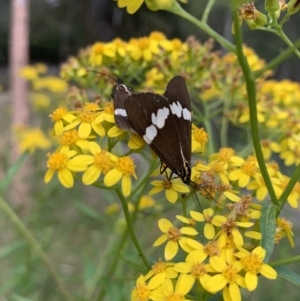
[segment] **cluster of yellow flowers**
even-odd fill
[[[50,116],[54,126],[53,131],[59,142],[57,150],[48,156],[45,183],[49,182],[56,172],[61,185],[71,188],[78,173],[82,173],[82,182],[86,185],[93,185],[106,189],[121,182],[122,196],[133,198],[132,178],[141,181],[153,175],[152,171],[140,176],[136,166],[136,159],[130,154],[143,152],[148,162],[154,162],[153,155],[146,151],[145,142],[136,134],[124,132],[115,125],[113,102],[106,101],[116,82],[102,74],[118,76],[128,67],[126,84],[135,83],[144,90],[163,91],[164,84],[175,74],[181,74],[186,80],[193,103],[202,100],[202,105],[210,105],[215,102],[214,109],[227,99],[231,101],[230,112],[226,118],[236,124],[245,124],[248,120],[247,107],[239,104],[244,99],[245,89],[235,57],[229,54],[224,56],[211,51],[213,44],[209,41],[204,46],[191,37],[185,44],[177,39],[169,40],[161,33],[154,32],[150,36],[125,42],[117,39],[109,43],[98,43],[80,51],[78,57],[73,57],[61,67],[61,75],[66,81],[71,80],[86,88],[92,88],[95,93],[93,102],[90,91],[73,87],[68,99],[75,102],[71,110],[64,106],[57,108]],[[224,300],[241,300],[240,286],[252,292],[256,287],[259,273],[272,280],[277,277],[276,271],[264,262],[266,251],[259,244],[262,237],[258,223],[262,210],[260,205],[252,203],[252,197],[259,201],[267,200],[268,193],[255,156],[241,157],[232,148],[224,147],[209,156],[207,163],[200,160],[208,142],[208,133],[195,125],[206,118],[195,105],[193,109],[192,143],[193,161],[191,180],[196,191],[206,198],[215,201],[215,208],[204,209],[202,213],[191,210],[190,217],[177,216],[178,220],[188,225],[181,228],[175,228],[169,220],[161,219],[158,227],[164,233],[153,245],[158,246],[168,240],[164,257],[167,262],[159,261],[148,274],[139,277],[132,293],[132,301],[163,300],[187,300],[186,295],[193,289],[193,295],[201,292],[195,290],[197,278],[203,290],[213,294],[222,290]],[[295,84],[288,82],[277,82],[261,78],[259,84],[259,103],[260,121],[270,128],[277,128],[277,139],[281,139],[282,159],[285,150],[296,151],[299,143],[299,123],[292,129],[298,108],[296,104]],[[154,180],[148,196],[163,192],[170,203],[175,203],[181,194],[189,194],[190,188],[177,179]],[[289,180],[287,176],[282,174],[276,162],[268,162],[267,167],[277,198],[281,195]],[[286,236],[293,247],[292,223],[282,218],[278,218],[275,231],[275,244]],[[253,70],[261,68],[264,64],[251,49],[245,48],[248,60]],[[300,193],[300,183],[297,183],[288,198],[289,204],[294,208],[299,207]],[[185,262],[170,262],[178,252],[185,254]],[[271,156],[270,149],[276,149],[276,141],[264,146]],[[282,139],[282,132],[288,128],[294,133]],[[284,113],[289,112],[289,121],[281,123]],[[205,222],[202,236],[198,230],[200,222]],[[86,72],[98,66],[101,73]],[[243,231],[239,228],[251,228],[251,231]],[[199,240],[203,241],[203,235],[207,244],[201,244]],[[124,146],[123,140],[127,141],[127,147]]]

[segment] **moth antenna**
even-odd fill
[[[112,79],[117,83],[115,84],[120,84],[120,80],[119,80],[116,78],[112,76],[105,73],[99,71],[86,69],[86,72],[92,72],[101,74],[108,77]]]
[[[199,199],[195,189],[192,185],[188,185],[192,188],[194,195],[195,193],[195,196],[197,200],[197,202],[200,208],[201,212],[203,212],[203,207],[202,207]]]

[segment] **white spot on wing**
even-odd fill
[[[177,115],[178,118],[180,118],[182,113],[182,107],[180,103],[179,102],[178,100],[176,104],[175,101],[171,106],[170,104],[171,110],[173,115]]]
[[[127,117],[127,113],[125,109],[123,109],[117,108],[119,109],[115,109],[115,115],[120,116]]]
[[[186,121],[187,120],[191,121],[191,113],[188,109],[184,108],[183,111],[183,117]]]
[[[143,139],[147,142],[145,143],[151,144],[154,138],[156,137],[157,133],[157,129],[154,125],[150,125],[152,126],[147,127],[145,133],[145,135],[143,135]]]
[[[160,129],[164,127],[165,123],[166,120],[169,114],[169,109],[164,107],[163,109],[159,109],[157,112],[157,114],[156,116],[153,112],[151,116],[152,123],[158,127]]]

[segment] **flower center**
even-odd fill
[[[104,49],[103,44],[98,42],[99,43],[97,43],[93,46],[93,50],[94,54],[102,54],[102,53]]]
[[[127,156],[126,156],[118,159],[116,163],[116,169],[120,170],[123,174],[127,176],[131,175],[135,175],[135,167],[133,159]]]
[[[205,266],[205,264],[201,263],[197,263],[193,265],[191,271],[191,275],[195,277],[196,278],[200,277],[206,274],[207,272]]]
[[[94,121],[95,117],[96,117],[94,113],[92,112],[83,112],[79,115],[81,116],[79,117],[82,123],[92,123],[90,122]]]
[[[263,263],[257,254],[249,254],[241,259],[241,263],[242,263],[245,270],[253,273],[256,274],[260,273]]]
[[[162,272],[164,272],[166,267],[166,263],[161,261],[161,259],[158,260],[160,261],[156,263],[152,266],[152,270],[154,274],[164,273]]]
[[[196,128],[193,133],[195,140],[199,143],[207,143],[208,141],[208,136],[206,132],[205,132],[203,128]]]
[[[51,170],[59,170],[64,168],[65,167],[68,160],[68,157],[63,153],[58,152],[54,153],[49,155],[48,154],[49,158],[47,162],[47,167]]]
[[[168,236],[169,240],[176,241],[178,241],[181,236],[181,231],[179,229],[175,228],[170,228],[168,232]]]
[[[218,155],[218,159],[221,161],[225,162],[229,162],[231,157],[234,153],[234,150],[231,148],[222,148],[219,153]]]
[[[238,276],[237,278],[238,271],[234,266],[230,265],[222,272],[223,275],[226,279],[228,283],[233,283],[237,280]]]
[[[166,300],[164,301],[183,301],[185,300],[184,296],[180,295],[182,294],[176,293],[172,293],[164,299]]]
[[[106,108],[105,106],[104,111],[105,113],[113,115],[114,113],[114,107],[113,102],[110,102],[106,103]]]
[[[250,176],[254,175],[257,169],[255,162],[245,162],[241,167],[242,172]]]
[[[61,106],[61,107],[58,108],[51,114],[49,116],[52,120],[54,122],[62,120],[64,116],[65,116],[67,112],[66,108],[65,108]]]
[[[136,288],[135,290],[136,296],[137,297],[136,300],[143,301],[148,301],[150,296],[150,289],[144,284],[139,284]]]
[[[164,189],[171,189],[172,188],[172,184],[171,181],[170,181],[167,179],[166,179],[162,181],[162,185]]]
[[[217,173],[223,173],[224,171],[224,164],[221,162],[216,161],[212,164],[211,165],[211,169]]]
[[[112,169],[114,164],[110,157],[105,150],[102,150],[101,152],[95,155],[94,156],[94,165],[98,168],[105,174],[110,170]]]
[[[212,242],[208,242],[204,247],[204,252],[210,256],[210,257],[214,256],[219,255],[219,249],[217,245],[217,242],[215,241],[210,241]]]
[[[73,144],[79,139],[79,135],[77,130],[76,129],[72,129],[74,130],[67,131],[62,134],[60,138],[60,144],[62,145],[66,145],[68,146]]]
[[[99,108],[98,104],[91,102],[86,102],[84,105],[84,106],[83,110],[86,111],[95,111],[100,109],[100,106]]]
[[[148,38],[141,38],[139,41],[139,45],[141,49],[146,49],[150,46],[150,42]]]

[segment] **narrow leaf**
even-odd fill
[[[28,154],[27,152],[23,153],[21,155],[17,160],[17,161],[12,164],[9,168],[4,177],[0,183],[0,193],[3,193],[8,187],[11,183],[16,173],[18,172],[26,158],[27,158]]]
[[[300,276],[289,269],[283,266],[274,267],[274,268],[277,272],[279,277],[283,278],[289,281],[299,287],[300,287]]]
[[[265,203],[262,207],[260,221],[260,228],[262,236],[261,243],[260,245],[266,250],[266,255],[264,261],[268,262],[273,251],[274,247],[274,241],[276,226],[276,206],[270,203]]]

